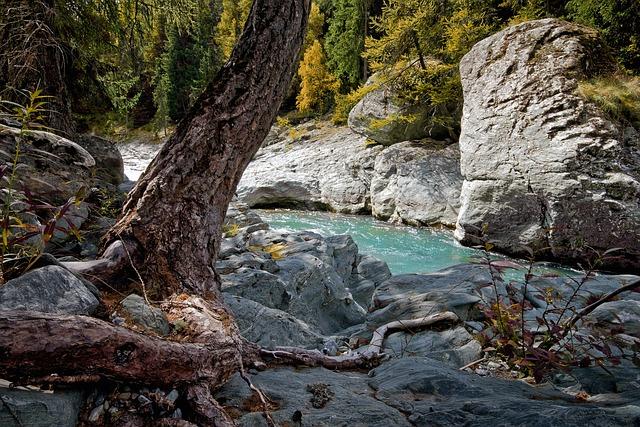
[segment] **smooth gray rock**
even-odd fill
[[[54,265],[50,265],[30,271],[17,278],[10,280],[0,288],[0,310],[24,310],[60,314],[80,314],[85,315],[92,314],[99,305],[99,301],[80,279],[64,268]]]
[[[75,427],[83,401],[84,392],[79,390],[73,390],[57,391],[53,393],[48,393],[36,391],[29,391],[0,387],[0,425],[4,427]]]
[[[171,329],[164,313],[159,309],[148,305],[142,297],[136,294],[131,294],[120,302],[120,309],[125,312],[131,320],[137,324],[155,332],[160,335],[167,335],[170,333]]]
[[[355,299],[363,308],[368,309],[371,304],[371,298],[377,286],[391,277],[391,273],[387,264],[383,261],[372,256],[366,255],[360,255],[356,261],[357,266],[349,279],[349,289]]]
[[[381,426],[411,426],[400,411],[379,401],[367,384],[368,377],[364,373],[352,372],[341,373],[319,368],[297,370],[293,368],[276,368],[250,375],[252,382],[278,404],[278,408],[271,413],[277,425],[304,426]],[[266,422],[260,413],[246,413],[247,402],[253,402],[252,393],[244,381],[237,374],[215,394],[216,400],[224,406],[229,407],[243,415],[237,420],[238,426],[267,426]],[[318,389],[324,389],[328,398],[322,407],[313,407],[314,386]],[[294,422],[296,411],[300,417],[300,423]]]
[[[459,151],[456,145],[439,147],[437,141],[430,140],[423,142],[402,142],[385,149],[376,158],[374,172],[371,181],[371,197],[372,215],[377,218],[415,225],[439,225],[454,226],[458,215],[460,190],[463,181],[459,166]]]
[[[491,240],[496,250],[518,255],[526,255],[523,244],[554,258],[582,262],[594,253],[588,247],[601,251],[616,247],[625,249],[605,261],[604,267],[639,271],[640,267],[640,180],[639,132],[612,121],[595,105],[582,98],[577,91],[579,82],[595,75],[615,72],[616,65],[604,48],[595,30],[553,19],[527,22],[508,28],[477,43],[461,61],[460,67],[464,96],[464,109],[460,139],[461,165],[464,182],[462,187],[456,237],[465,244],[479,244],[478,234],[484,223],[489,225],[484,237]]]
[[[397,92],[391,84],[380,84],[378,74],[374,74],[367,80],[367,85],[374,85],[378,87],[366,94],[351,110],[348,117],[348,125],[354,131],[382,144],[389,145],[403,141],[421,139],[429,137],[440,139],[448,138],[448,132],[443,127],[432,125],[430,120],[431,116],[429,109],[421,105],[414,105],[399,100]]]
[[[264,147],[258,152],[243,175],[237,189],[238,200],[252,207],[292,207],[330,210],[346,213],[361,213],[369,211],[369,194],[370,178],[374,163],[375,155],[380,151],[380,147],[365,148],[364,139],[347,128],[337,128],[330,126],[324,126],[307,132],[308,140],[293,142],[286,140]]]
[[[123,159],[115,143],[107,139],[94,135],[85,134],[77,136],[77,143],[89,152],[96,161],[96,170],[95,175],[99,178],[114,185],[119,185],[125,181],[124,166]]]
[[[596,396],[593,401],[579,402],[572,396],[554,390],[549,386],[532,387],[524,382],[479,376],[458,371],[429,358],[403,358],[390,361],[372,371],[369,386],[373,389],[378,400],[403,412],[409,422],[417,426],[484,426],[488,425],[580,427],[591,426],[626,426],[640,423],[640,408],[637,404],[640,394],[640,388],[615,396]]]
[[[43,200],[53,205],[62,205],[77,194],[81,188],[89,189],[95,186],[110,185],[111,179],[105,180],[106,176],[100,173],[104,164],[98,163],[91,153],[92,149],[86,149],[80,144],[49,132],[33,130],[21,135],[20,129],[5,126],[0,124],[0,163],[11,167],[17,141],[20,137],[28,142],[20,145],[20,161],[16,171],[17,181],[20,187],[28,188],[32,196],[36,199]],[[119,156],[114,151],[113,156]]]
[[[241,333],[248,340],[266,348],[273,348],[277,346],[295,346],[318,349],[324,344],[325,338],[304,322],[283,311],[267,307],[257,302],[238,296],[228,294],[223,292],[224,300],[233,313]]]
[[[479,342],[472,337],[464,327],[460,326],[441,331],[427,330],[415,333],[398,332],[391,334],[385,339],[383,351],[393,357],[401,357],[424,356],[441,361],[455,368],[461,367],[481,358],[482,354],[482,348]]]
[[[588,317],[592,319],[599,325],[609,328],[616,327],[621,327],[626,334],[636,337],[640,337],[640,301],[626,300],[620,300],[618,301],[611,301],[603,304],[595,309]]]
[[[353,298],[347,289],[342,279],[333,266],[324,262],[319,258],[311,254],[302,252],[278,261],[279,270],[276,274],[286,285],[291,297],[287,312],[315,327],[323,334],[330,334],[346,328],[363,322],[365,318],[365,311]]]
[[[334,262],[333,263],[337,272],[344,281],[347,281],[350,277],[355,267],[358,251],[358,247],[350,235],[336,235],[327,237],[325,240],[330,248],[331,248]]]
[[[252,269],[250,268],[242,268],[232,273],[222,275],[222,290],[230,294],[250,299],[268,307],[284,310],[288,308],[289,302],[291,298],[286,285],[275,275],[266,271]]]

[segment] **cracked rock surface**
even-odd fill
[[[640,265],[640,134],[634,129],[611,120],[593,104],[581,97],[577,90],[580,81],[615,72],[615,66],[594,30],[553,19],[544,19],[513,26],[481,41],[462,59],[460,66],[464,95],[464,108],[460,141],[461,169],[464,176],[456,234],[457,238],[468,245],[478,243],[479,228],[488,223],[487,236],[498,250],[515,255],[524,255],[521,245],[526,245],[557,260],[576,261],[586,256],[586,246],[602,251],[614,247],[625,248],[621,256],[609,261],[607,267],[638,271]]]

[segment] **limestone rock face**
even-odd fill
[[[417,225],[439,225],[454,226],[457,215],[459,195],[462,179],[460,174],[458,149],[432,140],[428,143],[416,142],[402,142],[389,147],[365,147],[365,138],[347,129],[312,123],[295,127],[295,132],[304,134],[300,140],[293,141],[280,133],[279,141],[270,140],[268,146],[263,146],[245,172],[237,190],[238,199],[251,207],[286,207],[334,211],[344,213],[371,213],[377,218]]]
[[[372,214],[379,219],[389,219],[414,225],[435,225],[440,224],[451,226],[455,224],[458,212],[460,188],[462,184],[462,177],[459,170],[459,152],[456,146],[450,146],[443,148],[422,143],[402,142],[385,149],[376,159],[371,185],[371,196]]]
[[[301,139],[296,141],[286,140],[262,148],[248,167],[237,189],[238,199],[250,206],[280,206],[317,209],[328,209],[345,213],[362,213],[368,211],[370,178],[375,156],[380,147],[366,148],[364,144],[365,139],[346,128],[340,129],[314,129],[304,134]]]
[[[567,261],[583,260],[589,253],[587,246],[602,251],[614,247],[624,248],[619,257],[608,261],[606,267],[634,270],[640,266],[640,136],[635,130],[613,122],[593,104],[582,98],[577,91],[579,81],[616,70],[595,32],[583,27],[552,19],[528,22],[508,28],[478,43],[463,59],[460,66],[464,95],[464,108],[460,141],[462,175],[461,206],[457,224],[456,237],[465,244],[475,244],[482,225],[487,224],[486,236],[497,250],[516,255],[524,254],[523,244],[545,256]]]
[[[348,125],[354,131],[384,145],[389,145],[404,141],[421,139],[430,137],[438,139],[445,139],[449,134],[444,128],[433,126],[429,123],[430,115],[427,108],[417,105],[413,105],[400,101],[394,88],[390,85],[377,83],[378,75],[373,75],[366,84],[379,86],[368,93],[358,102],[350,112],[348,119]]]

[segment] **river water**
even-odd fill
[[[418,228],[391,224],[377,220],[369,216],[360,216],[329,213],[286,210],[258,210],[259,215],[273,228],[294,231],[310,230],[325,236],[340,234],[350,234],[358,246],[361,254],[369,254],[386,261],[393,274],[418,273],[431,272],[457,264],[471,261],[473,257],[482,254],[478,250],[465,247],[456,242],[451,231],[426,228]],[[124,160],[126,177],[136,181],[161,148],[161,144],[153,144],[138,142],[118,144]],[[535,274],[575,274],[575,271],[550,264],[541,264],[535,268]],[[523,272],[511,271],[506,275],[510,279],[522,279]]]

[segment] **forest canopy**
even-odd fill
[[[32,2],[11,0],[3,3],[0,25],[0,87],[2,98],[19,101],[19,91],[40,89],[51,98],[48,125],[68,134],[93,128],[107,133],[117,128],[147,127],[157,131],[179,121],[228,58],[241,31],[251,6],[251,0],[112,0],[78,1],[40,0]],[[314,0],[307,37],[300,55],[297,75],[283,104],[281,114],[296,118],[333,113],[334,122],[344,122],[351,107],[372,88],[363,87],[373,73],[380,73],[376,81],[393,84],[399,99],[422,107],[431,113],[433,124],[448,127],[453,135],[457,134],[462,103],[458,64],[463,55],[479,40],[511,24],[538,18],[558,17],[597,29],[611,48],[624,73],[640,75],[640,3],[635,0],[396,0]]]

